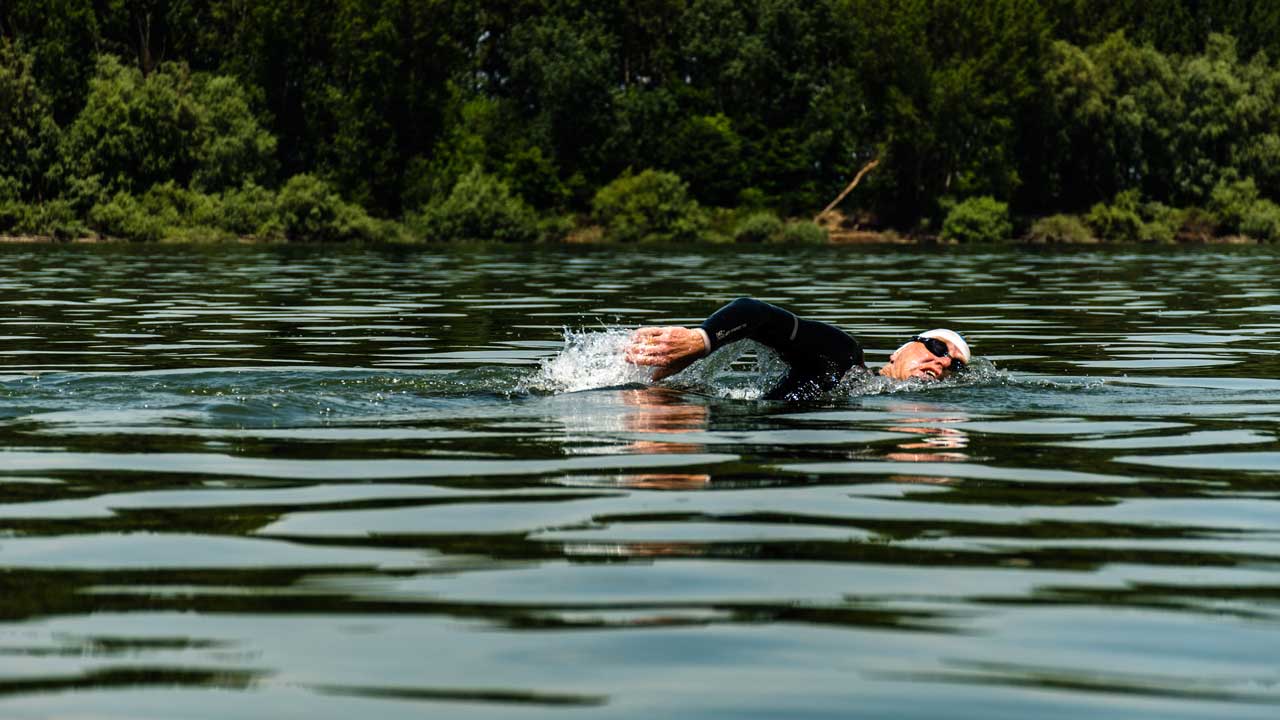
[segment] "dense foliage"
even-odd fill
[[[1013,231],[1008,205],[989,196],[981,196],[966,199],[949,210],[942,226],[941,237],[963,243],[991,243],[1009,240]]]
[[[398,236],[533,240],[596,225],[618,240],[681,240],[707,232],[753,242],[786,234],[762,214],[812,216],[872,157],[882,160],[844,207],[873,226],[942,234],[948,214],[1007,204],[1014,232],[1026,231],[1036,217],[1065,213],[1079,219],[1040,226],[1044,236],[1077,237],[1082,224],[1097,238],[1157,241],[1217,232],[1280,238],[1280,6],[1255,0],[644,0],[624,4],[577,0],[113,0],[6,0],[0,4],[0,233],[109,234],[137,238],[268,236],[335,240]]]

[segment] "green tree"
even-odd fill
[[[62,155],[70,176],[82,178],[99,178],[104,193],[143,191],[152,185],[172,179],[189,180],[195,164],[190,139],[195,133],[199,120],[195,100],[190,91],[190,75],[183,66],[165,65],[146,79],[138,69],[125,66],[114,56],[104,55],[99,58],[85,107],[64,134]]]
[[[191,179],[194,187],[208,191],[217,191],[250,183],[262,182],[269,178],[275,166],[276,138],[260,125],[250,105],[248,95],[234,77],[197,74],[193,78],[193,93],[196,101],[197,121],[193,138],[195,167]]]
[[[551,149],[549,155],[568,174],[580,172],[596,178],[602,168],[603,146],[612,122],[613,94],[617,84],[614,73],[615,40],[602,24],[588,17],[574,22],[557,15],[531,18],[513,27],[503,51],[509,74],[503,95],[511,99],[517,109],[516,117],[525,125],[535,147]]]
[[[21,42],[31,53],[35,75],[43,91],[49,99],[57,122],[64,127],[82,107],[89,80],[95,69],[96,52],[100,45],[101,32],[95,0],[5,0],[0,6],[0,34]]]
[[[0,37],[0,202],[7,200],[40,200],[47,194],[48,169],[55,160],[59,131],[53,117],[50,103],[35,81],[32,71],[33,59],[6,39]]]
[[[263,179],[272,163],[275,140],[258,125],[238,84],[230,78],[191,73],[185,66],[166,62],[146,77],[139,69],[123,66],[115,56],[101,55],[85,106],[63,135],[61,155],[69,179],[94,182],[104,199],[120,191],[141,193],[153,185],[173,180],[184,186],[192,184],[207,190],[217,190]]]

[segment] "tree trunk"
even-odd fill
[[[815,216],[814,221],[816,223],[825,215],[836,207],[860,182],[865,175],[867,173],[879,164],[880,160],[877,157],[865,165],[857,174],[850,184],[842,191],[838,197],[819,213]]]

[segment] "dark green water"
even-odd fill
[[[323,249],[0,248],[0,718],[850,718],[1276,718],[1280,704],[1280,253],[1268,249],[956,253],[887,249],[447,251],[386,253]],[[625,326],[694,322],[737,295],[757,295],[859,335],[874,365],[910,333],[945,324],[964,332],[983,361],[969,380],[936,385],[848,384],[818,403],[754,401],[777,366],[767,358],[719,358],[657,388],[617,358]]]

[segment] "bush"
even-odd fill
[[[491,175],[485,174],[478,164],[458,180],[447,197],[430,203],[408,219],[410,226],[422,237],[433,240],[528,242],[538,239],[540,230],[536,214],[520,197],[513,194],[506,183]]]
[[[783,223],[774,213],[767,211],[758,211],[746,216],[734,228],[733,237],[736,242],[749,243],[760,243],[772,241],[781,235],[783,228]]]
[[[782,228],[776,239],[779,242],[790,244],[819,244],[826,243],[829,239],[827,230],[808,220],[789,220]]]
[[[361,208],[345,202],[329,184],[310,174],[300,174],[291,178],[278,193],[278,204],[279,222],[284,234],[291,239],[316,241],[375,240],[386,231]]]
[[[575,218],[571,215],[549,215],[539,220],[537,224],[539,240],[548,242],[562,241],[569,237],[576,229]]]
[[[158,241],[163,239],[169,226],[177,224],[178,218],[176,212],[171,209],[169,213],[154,213],[144,207],[137,197],[122,191],[117,193],[107,202],[97,204],[89,211],[89,221],[91,226],[104,235],[125,239],[145,241]]]
[[[1193,212],[1177,210],[1156,202],[1141,203],[1138,190],[1132,189],[1118,193],[1111,204],[1099,203],[1094,205],[1086,217],[1088,224],[1100,239],[1111,242],[1144,242],[1167,243],[1173,242],[1190,222],[1198,222],[1198,216]]]
[[[1280,206],[1270,200],[1260,199],[1252,205],[1241,220],[1239,229],[1242,234],[1261,241],[1270,242],[1280,241]]]
[[[1142,239],[1145,224],[1139,211],[1139,196],[1137,190],[1128,190],[1118,194],[1111,204],[1099,203],[1094,205],[1086,217],[1087,222],[1100,239],[1112,242],[1136,242]]]
[[[1000,242],[1009,240],[1012,236],[1013,228],[1009,216],[1008,205],[989,196],[982,196],[966,199],[953,207],[947,215],[941,230],[941,236],[946,239],[967,243]]]
[[[1204,242],[1210,240],[1218,234],[1219,220],[1214,214],[1205,209],[1192,207],[1180,212],[1180,224],[1175,238],[1186,241]]]
[[[1144,222],[1139,231],[1139,240],[1143,242],[1164,243],[1170,243],[1174,241],[1184,221],[1185,213],[1156,202],[1143,204],[1141,212]]]
[[[599,190],[592,201],[595,218],[605,227],[608,238],[622,242],[662,242],[695,241],[700,239],[707,226],[707,217],[699,205],[689,197],[686,184],[674,173],[646,170],[633,176],[629,171]]]
[[[748,187],[741,190],[738,194],[737,205],[743,209],[756,210],[764,209],[768,203],[768,199],[766,193],[758,187]]]
[[[734,242],[736,228],[741,223],[746,211],[741,208],[712,207],[705,210],[704,214],[707,224],[700,239],[713,243],[725,244]]]
[[[185,225],[167,228],[163,237],[159,242],[166,243],[206,243],[234,241],[237,235],[214,225],[195,224],[197,225]]]
[[[1093,242],[1096,240],[1086,225],[1078,216],[1062,214],[1058,214],[1038,219],[1032,226],[1026,238],[1029,242],[1047,244],[1065,243],[1076,244]]]
[[[238,236],[251,236],[261,239],[278,239],[284,236],[284,225],[280,218],[278,200],[276,194],[253,183],[247,183],[239,188],[228,190],[222,193],[218,218],[196,217],[197,222],[219,226],[228,232]]]
[[[67,201],[57,200],[34,204],[25,203],[14,200],[0,202],[0,233],[8,233],[27,236],[46,236],[61,239],[71,239],[83,235],[86,229],[78,219],[74,210]]]
[[[563,238],[564,242],[571,244],[601,244],[604,240],[604,229],[598,225],[589,225],[577,227]]]
[[[1253,179],[1249,179],[1228,183],[1220,183],[1212,190],[1209,208],[1217,218],[1223,230],[1240,233],[1256,239],[1271,242],[1280,240],[1280,206],[1270,200],[1262,198]]]

